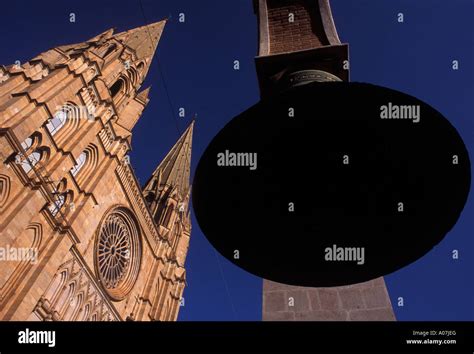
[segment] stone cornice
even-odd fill
[[[128,163],[123,162],[117,166],[116,173],[122,184],[129,200],[140,221],[141,226],[145,229],[145,233],[147,240],[150,244],[155,256],[162,259],[165,262],[169,262],[168,257],[166,257],[166,251],[169,246],[166,241],[162,238],[157,229],[142,193],[139,184],[131,167]]]

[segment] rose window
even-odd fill
[[[118,300],[124,297],[132,287],[136,279],[138,273],[140,262],[140,246],[137,225],[131,214],[125,208],[120,208],[115,210],[106,217],[101,226],[97,241],[96,250],[96,265],[102,285],[112,297],[114,299]]]

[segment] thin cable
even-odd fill
[[[158,56],[156,56],[156,61],[158,66],[159,72],[163,85],[169,106],[171,111],[171,115],[175,123],[176,128],[179,136],[183,135],[182,134],[178,121],[174,114],[175,110],[174,111],[174,106],[171,99],[165,77]],[[139,0],[140,9],[145,22],[145,23],[149,23],[144,10],[143,5],[141,0]],[[156,48],[158,43],[155,44],[152,37],[148,27],[146,27],[146,31],[149,37],[151,45]],[[187,158],[187,154],[184,154],[186,164],[191,168],[191,163]]]
[[[211,246],[214,252],[217,264],[218,264],[219,269],[225,288],[234,317],[234,320],[237,320],[237,313],[235,309],[227,282],[225,278],[223,269],[221,264],[216,250]]]
[[[167,98],[168,103],[171,110],[172,116],[176,126],[179,135],[181,136],[181,132],[178,121],[174,115],[175,110],[169,92],[164,74],[159,61],[158,57],[156,55],[156,60],[158,65],[159,71],[165,91]],[[231,297],[230,292],[224,273],[223,269],[220,263],[218,257],[217,252],[213,247],[213,249],[220,273],[233,314],[235,319],[237,319],[237,315],[234,304]],[[141,12],[144,19],[145,23],[149,24],[148,23],[143,6],[142,1],[138,0],[139,2]],[[155,46],[151,35],[147,26],[146,30],[150,39],[151,45]],[[190,166],[190,164],[185,153],[186,164]]]
[[[169,106],[171,110],[171,114],[175,122],[178,133],[181,135],[181,130],[179,126],[179,124],[175,116],[174,115],[175,113],[174,106],[171,99],[168,88],[163,71],[161,67],[160,61],[157,55],[155,57],[158,67],[160,76],[162,80],[163,85]],[[148,24],[148,21],[146,17],[142,2],[143,1],[139,0],[140,9],[143,17],[146,24]],[[153,47],[155,47],[155,44],[151,35],[148,27],[146,27],[146,32],[147,32],[150,39],[150,41]]]

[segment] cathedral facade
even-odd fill
[[[185,285],[185,262],[191,231],[189,207],[190,187],[190,168],[193,122],[187,129],[157,168],[143,188],[138,183],[127,154],[131,148],[132,130],[149,101],[149,88],[140,90],[166,23],[162,21],[117,34],[112,29],[82,43],[57,47],[44,52],[23,65],[0,66],[0,252],[2,257],[0,271],[0,320],[80,321],[176,321]]]

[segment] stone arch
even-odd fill
[[[57,183],[56,190],[59,194],[60,193],[65,191],[67,187],[67,180],[64,176],[64,178],[62,178],[58,184]]]
[[[114,43],[109,43],[104,49],[106,50],[100,56],[105,59],[106,58],[111,54],[117,49],[117,45]]]
[[[86,157],[85,162],[80,171],[75,176],[76,180],[79,184],[82,183],[90,177],[95,170],[98,164],[99,158],[99,150],[95,144],[89,144],[84,151]]]
[[[50,203],[49,204],[48,208],[51,214],[55,216],[60,212],[64,215],[67,211],[64,210],[66,206],[71,205],[74,199],[74,193],[71,189],[67,189],[67,180],[64,176],[61,180],[56,187],[54,194],[55,201]]]
[[[39,163],[43,163],[43,164],[47,162],[50,156],[50,151],[49,147],[41,146],[29,154],[26,158],[21,161],[21,166],[24,172],[28,174],[33,173],[31,172]]]
[[[21,143],[21,147],[18,153],[14,153],[8,158],[8,162],[14,162],[16,165],[21,166],[25,173],[29,173],[32,169],[42,158],[42,152],[45,147],[41,147],[42,139],[42,134],[38,132],[35,132],[27,138]]]
[[[77,320],[80,321],[87,321],[91,311],[91,306],[90,302],[84,306],[82,310],[78,315]]]
[[[61,144],[67,140],[74,131],[76,131],[79,127],[81,119],[88,119],[87,112],[83,109],[79,108],[75,103],[71,102],[66,102],[60,109],[59,111],[63,112],[66,116],[65,122],[57,133],[54,134],[58,144]]]
[[[61,272],[56,273],[53,279],[45,293],[44,298],[50,302],[52,304],[54,304],[59,296],[66,282],[69,278],[69,270],[66,268],[63,269],[59,271]]]
[[[172,228],[174,219],[174,212],[176,208],[176,203],[174,200],[168,199],[166,208],[163,214],[162,225],[167,228],[170,229]]]
[[[110,88],[110,93],[113,100],[114,104],[118,106],[129,91],[129,79],[122,75],[121,75]]]
[[[33,133],[21,143],[21,145],[26,155],[31,152],[33,151],[37,148],[42,144],[42,135],[41,133],[37,131]]]
[[[17,259],[17,262],[7,262],[7,265],[2,266],[2,272],[7,273],[11,272],[6,281],[1,288],[1,297],[6,297],[17,288],[20,286],[32,264],[37,262],[39,257],[39,248],[41,244],[43,234],[42,225],[38,223],[32,223],[15,239],[10,248],[17,250],[17,255],[22,259]]]
[[[138,85],[141,80],[140,74],[138,70],[134,67],[130,67],[126,72],[119,76],[119,77],[115,82],[110,88],[110,93],[114,103],[117,107],[121,105],[126,98],[134,89]]]
[[[64,316],[67,310],[70,305],[70,302],[73,297],[76,290],[76,282],[77,281],[73,280],[72,281],[67,284],[67,285],[63,287],[61,293],[53,305],[53,307],[59,314],[61,319]]]
[[[141,78],[142,76],[143,78],[145,67],[145,63],[146,62],[142,61],[138,63],[136,67],[138,72]]]
[[[36,152],[40,153],[40,158],[39,162],[43,164],[44,164],[49,160],[51,153],[51,151],[49,147],[45,146],[41,146],[34,151],[38,151]]]
[[[152,191],[148,191],[145,196],[145,198],[148,203],[152,203],[155,199],[155,193]]]
[[[10,179],[7,175],[0,174],[0,208],[1,210],[6,203],[9,197],[10,191]]]
[[[171,237],[171,248],[176,251],[177,250],[182,230],[181,223],[177,221],[175,221],[172,232]]]
[[[78,293],[73,295],[69,300],[69,305],[66,310],[62,318],[62,320],[69,321],[75,320],[82,306],[84,299],[84,294],[82,291]]]
[[[77,157],[79,158],[75,159],[76,163],[71,169],[70,171],[72,175],[72,176],[76,177],[76,176],[81,170],[84,166],[87,160],[87,156],[85,152],[84,151]]]
[[[129,67],[131,68],[127,71],[128,77],[129,75],[131,85],[134,86],[138,85],[140,80],[140,76],[139,72],[136,68],[132,67]]]

